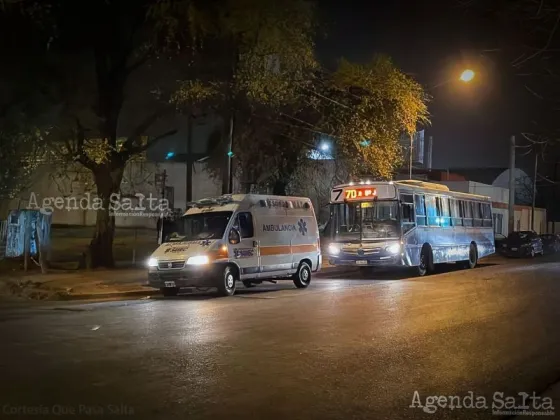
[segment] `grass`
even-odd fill
[[[157,247],[157,233],[155,229],[116,228],[113,246],[113,253],[116,262],[132,262],[134,253],[136,254],[136,261],[141,261],[147,258]],[[53,227],[51,235],[51,262],[65,262],[78,261],[87,249],[94,233],[94,227],[69,227],[61,228]]]

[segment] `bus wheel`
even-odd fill
[[[311,278],[311,269],[309,265],[305,262],[301,262],[296,273],[294,274],[293,279],[294,283],[297,288],[306,288],[310,284]]]
[[[420,263],[417,268],[417,272],[419,276],[423,276],[427,274],[431,274],[434,270],[433,258],[431,250],[429,246],[423,246],[420,256]]]
[[[219,276],[217,280],[218,282],[217,286],[218,294],[222,296],[230,296],[234,295],[236,288],[236,273],[234,269],[230,266],[226,266],[222,272],[220,278]]]
[[[464,265],[465,265],[465,268],[471,269],[476,267],[476,266],[478,262],[478,254],[476,245],[473,243],[471,243],[469,251],[469,260],[466,261]]]

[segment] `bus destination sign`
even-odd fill
[[[366,198],[376,198],[377,194],[376,188],[370,187],[358,187],[354,188],[348,188],[344,190],[344,200],[358,200]]]

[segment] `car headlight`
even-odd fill
[[[340,252],[341,248],[339,244],[336,244],[332,243],[334,244],[329,244],[328,250],[330,255],[338,255]]]
[[[391,254],[395,255],[400,253],[401,248],[400,244],[396,243],[386,247],[386,251],[390,253]]]
[[[158,265],[158,260],[155,258],[149,258],[147,262],[147,266],[150,267],[157,267]]]
[[[204,255],[199,255],[201,256],[196,256],[190,257],[188,258],[187,263],[189,265],[204,265],[209,263],[209,259],[208,256]]]

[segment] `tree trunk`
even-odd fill
[[[287,183],[280,179],[277,179],[274,184],[273,187],[273,195],[278,195],[283,196],[287,195],[286,192]]]
[[[96,223],[94,237],[90,244],[91,262],[92,267],[114,267],[115,263],[112,250],[115,228],[115,218],[111,204],[111,198],[113,194],[118,194],[124,171],[123,167],[113,169],[108,164],[99,167],[94,172],[94,177],[97,188],[97,193],[98,203],[94,203],[96,211]]]

